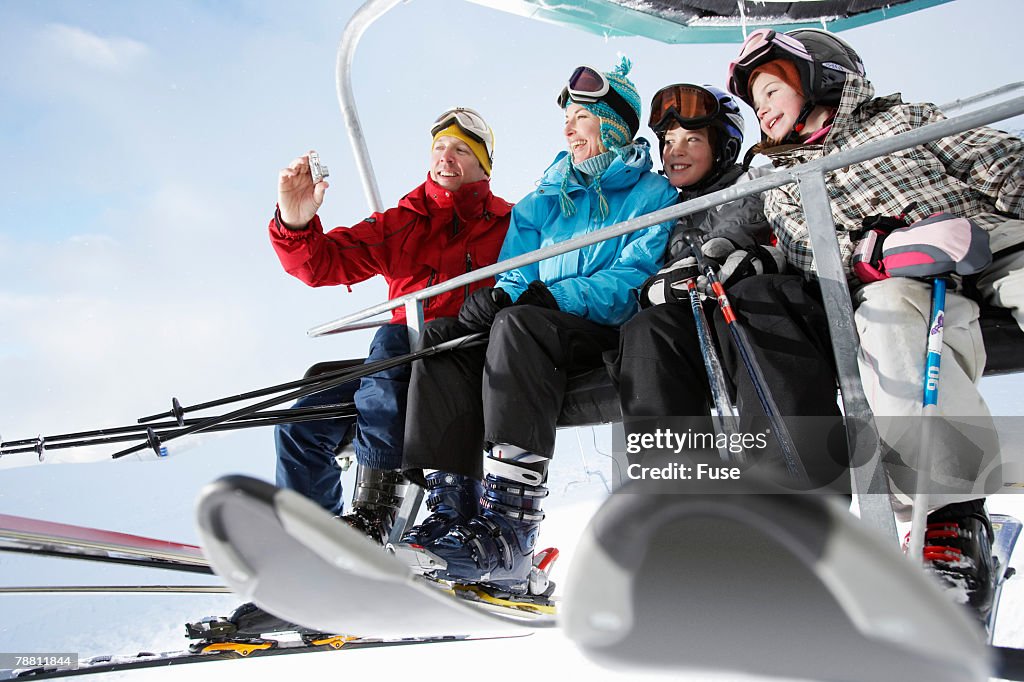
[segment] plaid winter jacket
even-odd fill
[[[827,173],[826,181],[842,259],[849,280],[856,281],[849,264],[854,246],[849,233],[860,228],[863,217],[873,215],[898,216],[913,202],[917,204],[907,215],[915,221],[940,211],[970,218],[989,233],[992,250],[997,253],[1024,241],[1024,231],[1007,223],[1008,218],[1024,218],[1024,141],[1005,132],[983,127]],[[865,79],[848,76],[834,123],[822,143],[771,149],[764,151],[776,167],[790,167],[878,139],[909,131],[947,118],[934,104],[905,104],[898,94],[873,99],[874,87]],[[793,183],[764,193],[764,210],[790,263],[811,278],[815,273],[809,233],[799,199],[799,188]]]

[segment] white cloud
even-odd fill
[[[119,37],[105,38],[78,27],[53,22],[44,28],[42,37],[44,41],[56,50],[71,56],[74,60],[96,68],[114,70],[121,70],[129,67],[147,55],[150,50],[145,44],[129,38]]]

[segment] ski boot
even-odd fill
[[[458,522],[467,520],[477,514],[481,488],[480,481],[471,477],[439,471],[435,471],[426,475],[426,505],[430,515],[421,523],[410,529],[402,536],[401,543],[424,546],[443,536]]]
[[[994,533],[982,499],[944,506],[928,515],[924,549],[924,559],[928,570],[938,576],[947,591],[952,593],[957,602],[966,604],[982,622],[986,622],[993,605],[996,577],[992,547]]]
[[[485,475],[479,514],[466,522],[455,525],[448,534],[429,544],[425,549],[435,557],[440,567],[431,577],[453,583],[478,585],[489,594],[507,599],[535,596],[548,597],[554,588],[540,567],[534,565],[534,552],[540,523],[544,517],[540,502],[549,492],[542,484],[546,481],[549,458],[525,451],[517,447],[497,444],[484,462]]]
[[[352,512],[339,518],[377,543],[384,546],[407,490],[409,483],[399,471],[376,469],[360,465],[357,472],[356,488],[353,497]]]
[[[253,603],[249,602],[237,607],[227,618],[209,617],[198,622],[186,624],[186,636],[195,641],[189,646],[192,653],[208,653],[228,650],[235,651],[244,656],[256,650],[276,647],[276,640],[263,638],[266,633],[294,633],[300,635],[304,642],[317,642],[328,639],[334,636],[317,630],[313,630],[281,619],[265,611]]]
[[[480,481],[471,477],[440,471],[435,471],[426,475],[426,505],[430,515],[421,523],[408,530],[397,545],[389,545],[389,549],[413,569],[420,573],[431,572],[439,567],[431,554],[422,551],[425,546],[448,533],[457,523],[466,521],[477,514],[481,488]]]

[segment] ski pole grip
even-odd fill
[[[690,247],[692,255],[696,260],[700,270],[706,271],[708,265],[702,249],[703,239],[703,234],[698,228],[689,227],[683,231],[682,236],[685,243]]]
[[[699,229],[692,227],[687,227],[682,233],[682,237],[684,241],[690,248],[692,256],[697,260],[698,266],[702,271],[706,268],[706,264],[703,252],[702,253],[703,234]]]
[[[699,229],[692,227],[688,227],[682,231],[682,237],[685,243],[694,251],[699,251],[702,244],[702,234]]]

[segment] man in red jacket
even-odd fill
[[[444,112],[433,124],[429,175],[425,182],[401,199],[396,207],[374,214],[352,227],[339,227],[325,233],[317,213],[329,185],[324,179],[314,184],[308,155],[300,156],[279,173],[278,209],[268,228],[272,244],[285,270],[310,286],[349,285],[383,274],[392,299],[496,262],[509,222],[512,205],[490,193],[493,133],[479,114],[471,109],[457,108]],[[407,484],[398,471],[401,464],[409,369],[408,364],[298,400],[295,408],[354,401],[359,417],[288,424],[276,427],[277,485],[297,490],[336,515],[344,511],[340,474],[333,460],[337,449],[351,440],[360,468],[351,512],[341,518],[379,542],[386,540]],[[394,309],[391,322],[381,327],[372,341],[367,363],[409,353],[404,307]],[[430,298],[424,308],[425,320],[455,316],[471,291],[493,285],[492,278]]]

